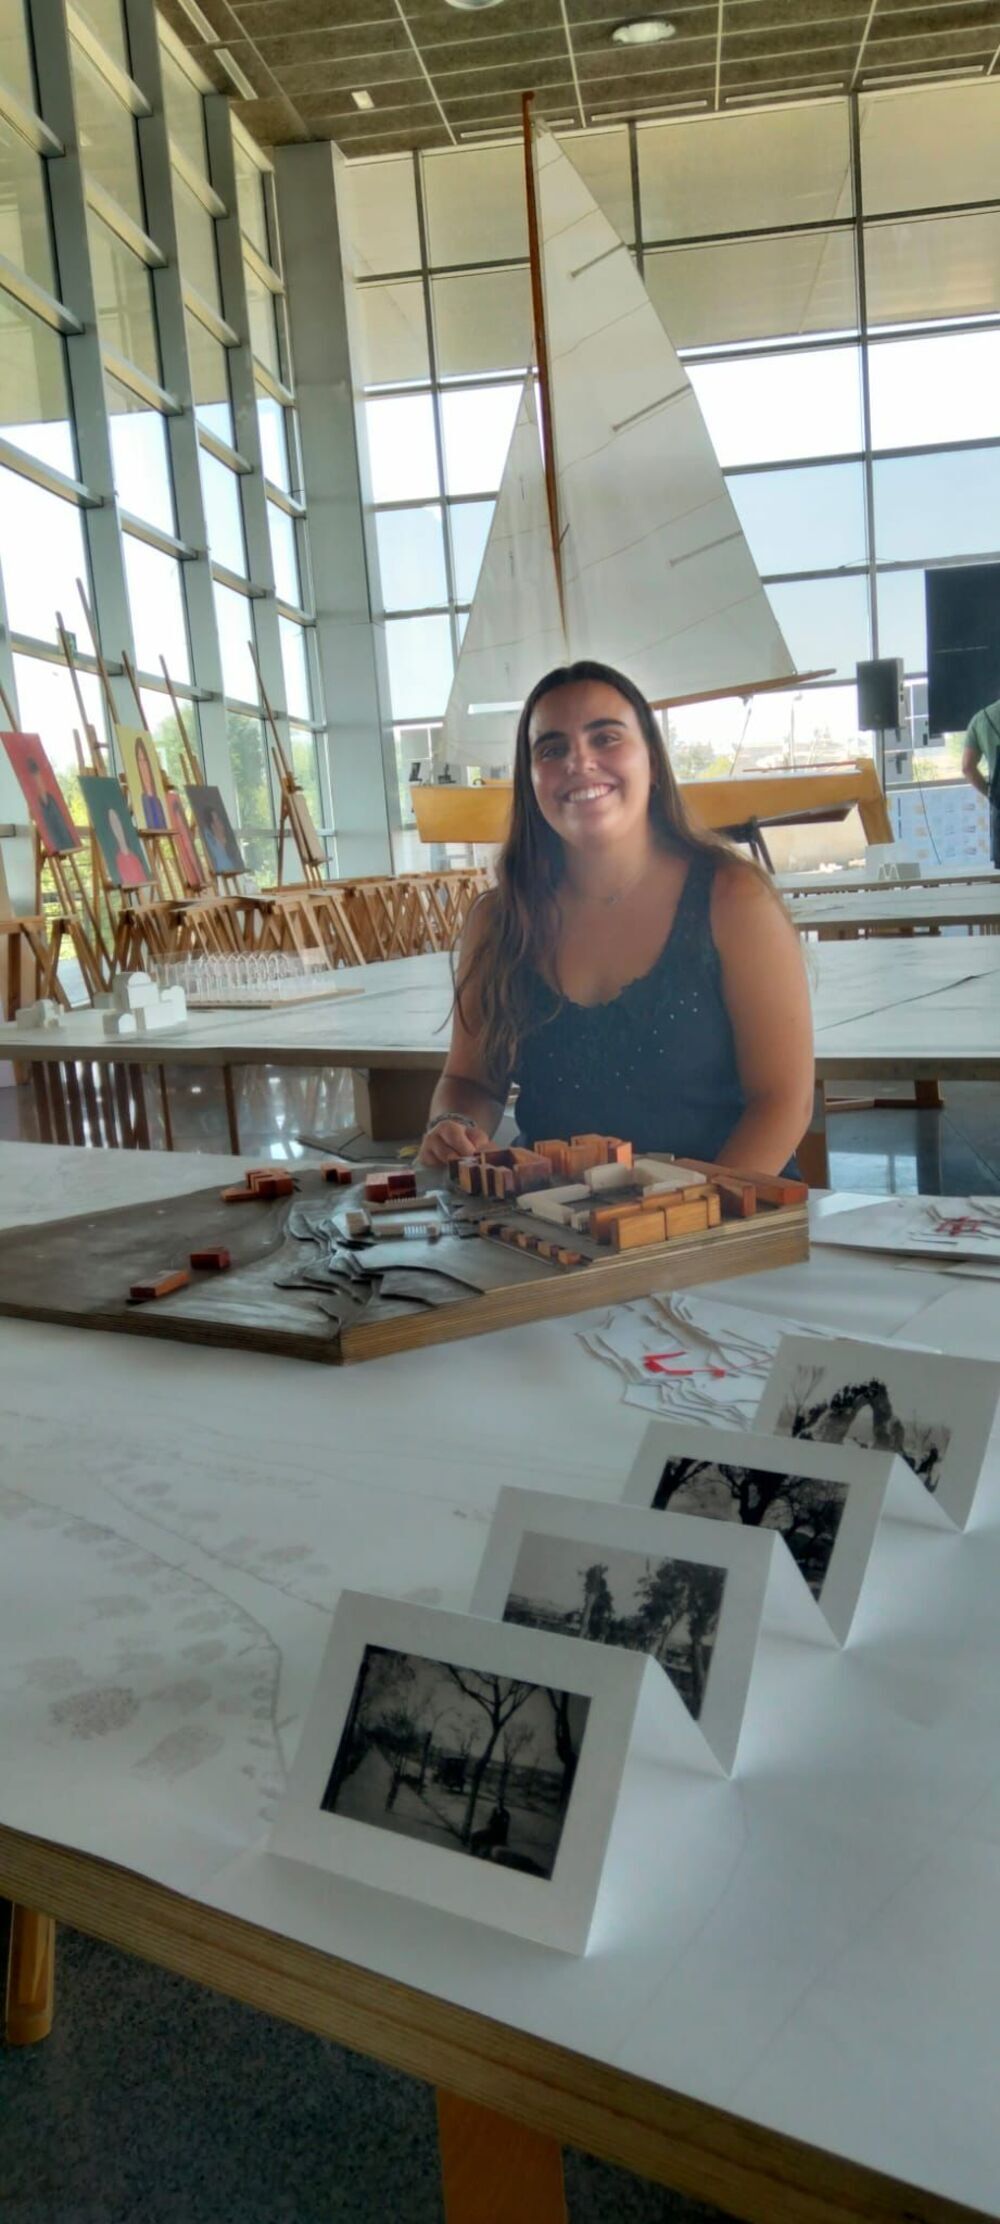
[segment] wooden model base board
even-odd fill
[[[641,1251],[599,1257],[570,1270],[475,1236],[444,1235],[432,1246],[401,1244],[386,1247],[385,1264],[397,1272],[436,1270],[444,1295],[431,1305],[379,1297],[345,1324],[324,1307],[324,1290],[309,1286],[281,1287],[275,1278],[296,1274],[313,1249],[292,1232],[292,1224],[332,1215],[360,1200],[360,1189],[330,1189],[314,1169],[296,1169],[297,1197],[237,1206],[224,1204],[218,1186],[166,1200],[6,1232],[0,1235],[0,1314],[339,1363],[352,1362],[620,1302],[645,1294],[793,1264],[809,1256],[807,1208],[780,1209]],[[192,1251],[224,1246],[233,1254],[231,1272],[193,1276],[188,1286],[147,1305],[128,1304],[129,1287],[186,1264]],[[480,1288],[457,1287],[470,1276]]]

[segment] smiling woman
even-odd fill
[[[519,1086],[518,1117],[526,1138],[598,1131],[623,1136],[639,1147],[778,1173],[808,1127],[814,1089],[808,984],[796,933],[767,877],[721,839],[689,824],[652,709],[629,679],[598,662],[581,662],[546,675],[528,697],[517,729],[511,826],[497,869],[497,885],[470,917],[459,960],[452,1043],[420,1154],[428,1165],[485,1145],[498,1122],[512,1081]]]

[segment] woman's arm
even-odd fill
[[[720,1163],[779,1174],[810,1124],[815,1089],[811,1008],[805,964],[798,934],[779,900],[750,870],[736,865],[719,867],[713,886],[711,924],[721,961],[724,995],[734,1034],[738,1070],[747,1108],[717,1156]]]
[[[472,987],[465,987],[454,1007],[451,1045],[445,1067],[432,1097],[430,1120],[447,1111],[462,1115],[478,1123],[472,1132],[457,1122],[443,1121],[426,1132],[419,1154],[419,1163],[430,1166],[441,1165],[451,1158],[487,1146],[505,1108],[489,1084],[481,1048],[481,1012]],[[491,899],[488,895],[472,910],[463,935],[458,964],[458,977],[461,982],[478,950],[487,926]]]

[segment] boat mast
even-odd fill
[[[528,92],[522,95],[522,119],[529,260],[535,353],[540,395],[540,409],[548,517],[560,610],[565,633],[565,608],[552,401],[536,185],[532,113],[534,93]]]

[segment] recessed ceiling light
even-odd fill
[[[351,98],[358,109],[364,111],[370,111],[374,109],[374,101],[370,92],[365,89],[351,91]]]
[[[463,11],[472,12],[502,4],[502,0],[447,0],[447,4]]]
[[[666,19],[657,17],[641,17],[617,23],[611,31],[611,42],[624,46],[643,46],[666,42],[676,35],[676,26]]]

